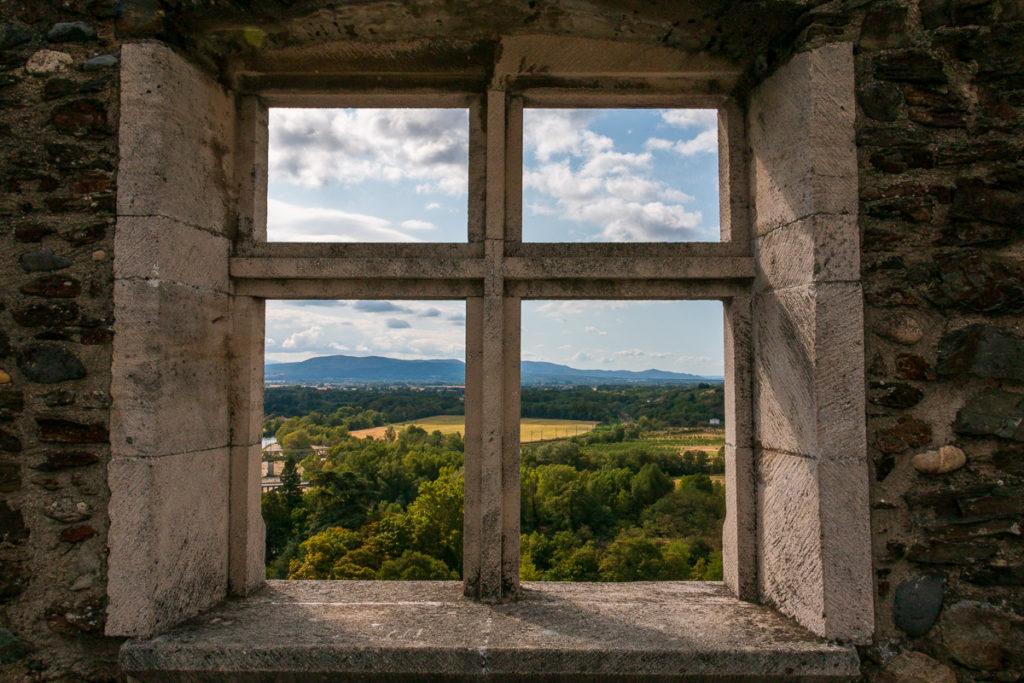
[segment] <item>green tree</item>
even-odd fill
[[[657,580],[663,577],[664,562],[660,548],[654,541],[641,535],[633,533],[622,533],[609,546],[601,559],[599,569],[602,580],[611,581],[634,581]]]
[[[280,477],[280,483],[279,491],[283,497],[286,505],[289,511],[294,510],[301,506],[302,500],[301,478],[298,472],[295,459],[292,455],[288,455],[285,461]]]
[[[414,550],[406,550],[399,558],[387,561],[383,563],[376,578],[383,580],[449,580],[458,578],[458,574],[450,569],[444,562],[440,560]]]
[[[455,568],[461,576],[462,566],[462,550],[464,494],[462,473],[451,468],[446,468],[441,471],[439,478],[434,481],[421,483],[417,498],[410,504],[407,512],[412,523],[418,547],[421,551],[443,560],[447,566]]]

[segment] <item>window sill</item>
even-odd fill
[[[270,581],[260,592],[243,599],[234,599],[152,640],[130,640],[121,648],[120,663],[126,674],[139,681],[420,680],[437,678],[518,680],[584,677],[613,680],[743,679],[758,680],[812,679],[853,680],[860,674],[856,649],[824,641],[767,608],[737,600],[719,583],[689,582],[595,584],[524,582],[521,600],[512,604],[482,605],[462,598],[460,582]]]

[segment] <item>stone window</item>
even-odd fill
[[[240,73],[231,92],[164,46],[141,44],[123,46],[115,289],[108,635],[150,636],[233,595],[246,595],[264,583],[259,486],[263,351],[263,301],[268,298],[435,299],[466,300],[467,334],[464,594],[487,603],[513,599],[519,586],[519,336],[522,299],[716,299],[725,310],[727,516],[724,533],[725,585],[738,597],[772,606],[818,635],[841,640],[867,642],[873,629],[864,419],[863,325],[859,267],[852,48],[839,44],[798,55],[739,102],[726,96],[741,76],[710,60],[655,47],[573,38],[507,37],[487,74],[399,73],[385,59],[368,78],[284,78],[272,73]],[[268,243],[265,234],[268,108],[281,105],[309,107],[466,107],[470,117],[468,241],[450,244],[384,244]],[[716,108],[719,118],[720,242],[638,243],[540,243],[521,240],[522,110],[529,107]],[[375,55],[352,57],[365,72]]]

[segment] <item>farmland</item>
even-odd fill
[[[531,418],[523,418],[520,422],[520,443],[529,443],[570,437],[584,434],[592,430],[599,423],[595,421]],[[464,418],[460,415],[437,415],[415,420],[353,431],[349,435],[359,438],[371,437],[375,439],[383,439],[389,426],[398,432],[410,425],[414,425],[430,432],[437,430],[446,435],[456,433],[465,434]]]

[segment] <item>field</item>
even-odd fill
[[[594,421],[564,420],[553,419],[523,418],[520,423],[520,442],[526,443],[570,437],[590,431],[598,424]],[[464,434],[465,429],[463,416],[453,415],[439,415],[391,425],[397,432],[411,424],[422,428],[430,432],[438,430],[444,434],[459,433]],[[372,437],[376,439],[383,439],[387,426],[368,429],[351,431],[351,435],[359,438]]]

